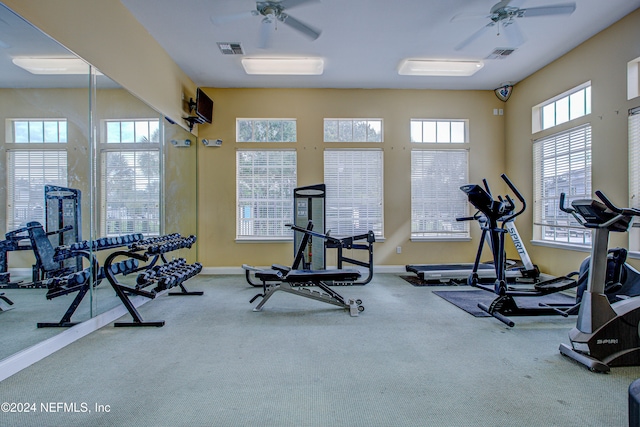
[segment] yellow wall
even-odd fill
[[[195,96],[195,85],[119,0],[2,0],[5,5],[70,50],[97,68],[102,72],[163,114],[182,126],[187,126],[181,118],[185,115],[186,106],[181,95],[188,99]]]
[[[411,118],[461,118],[470,120],[470,181],[479,181],[485,176],[495,184],[497,191],[501,189],[499,175],[504,171],[504,116],[493,115],[493,109],[505,107],[491,91],[467,91],[320,89],[227,89],[205,88],[206,92],[215,102],[213,124],[200,126],[199,137],[224,140],[220,148],[204,148],[198,145],[199,197],[199,260],[206,267],[238,266],[242,264],[267,265],[275,263],[291,264],[293,251],[292,243],[235,243],[235,205],[236,201],[235,164],[236,149],[274,147],[274,144],[235,143],[235,118],[297,118],[298,143],[277,143],[277,148],[295,148],[297,152],[299,187],[323,182],[323,151],[327,148],[340,148],[340,143],[323,143],[323,118],[383,118],[384,142],[380,144],[352,144],[357,147],[378,147],[384,149],[384,242],[376,243],[374,252],[376,265],[403,265],[409,263],[472,261],[475,254],[478,234],[476,224],[470,225],[476,239],[470,242],[410,242],[410,122]],[[402,254],[396,254],[396,246],[402,246]]]
[[[409,263],[460,261],[472,259],[477,239],[477,227],[473,227],[475,241],[463,243],[413,243],[409,241],[409,167],[410,149],[408,120],[413,117],[470,118],[470,181],[477,182],[485,176],[490,179],[497,194],[505,190],[494,183],[505,170],[528,200],[532,200],[532,140],[547,133],[531,133],[531,106],[591,79],[593,90],[593,113],[582,121],[590,121],[593,129],[593,189],[603,189],[617,203],[624,204],[627,196],[626,110],[638,104],[638,100],[626,101],[626,62],[640,56],[640,10],[635,12],[515,86],[511,99],[504,105],[489,91],[369,90],[205,89],[216,102],[214,124],[199,126],[200,137],[225,140],[221,148],[204,148],[198,144],[198,209],[199,257],[204,266],[237,266],[243,263],[265,265],[274,262],[289,263],[292,251],[291,244],[265,244],[235,243],[235,149],[248,146],[234,143],[235,117],[294,117],[298,119],[299,142],[294,145],[298,153],[298,185],[322,182],[322,150],[330,145],[322,142],[322,118],[327,117],[378,117],[384,119],[385,209],[385,242],[376,244],[377,265],[401,265]],[[35,0],[4,0],[4,3],[166,115],[175,118],[185,111],[180,95],[193,96],[195,86],[118,1],[59,0],[47,2]],[[543,270],[560,274],[577,265],[586,253],[529,245],[529,252]],[[517,220],[525,242],[531,239],[532,208]],[[626,246],[626,236],[616,236],[612,243]],[[493,116],[492,108],[504,108],[505,116]],[[403,247],[403,254],[395,255],[395,246]]]
[[[628,202],[627,110],[640,104],[640,97],[627,101],[627,62],[640,56],[640,10],[636,10],[611,27],[598,34],[564,56],[517,84],[510,99],[506,105],[506,170],[511,178],[519,183],[527,200],[532,200],[532,141],[546,135],[584,123],[592,123],[592,190],[603,190],[617,205],[626,206]],[[532,134],[531,119],[531,107],[590,80],[592,84],[592,114],[549,130]],[[530,255],[542,270],[562,275],[580,263],[588,253],[528,245]],[[529,209],[518,219],[519,229],[525,242],[530,242],[532,234],[533,209]],[[627,247],[627,234],[612,235],[612,244]]]

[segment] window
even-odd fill
[[[437,120],[411,119],[411,143],[466,143],[468,139],[466,130],[467,128],[467,121],[463,120]]]
[[[587,115],[591,113],[591,83],[587,82],[534,107],[532,110],[533,124],[532,122],[533,133],[538,132]]]
[[[160,235],[160,189],[161,185],[160,136],[159,119],[131,120],[105,121],[106,143],[101,146],[102,195],[101,200],[101,231],[103,236],[115,236],[123,234],[142,233],[147,236]]]
[[[237,239],[260,240],[273,240],[292,239],[292,231],[284,225],[293,223],[293,191],[297,182],[296,170],[297,166],[296,152],[292,150],[237,150],[236,174],[237,180]]]
[[[459,222],[455,218],[468,215],[468,203],[466,195],[459,188],[468,183],[468,150],[452,149],[450,150],[412,150],[411,155],[411,235],[412,239],[447,238],[469,238],[469,226],[467,221]]]
[[[295,119],[236,119],[236,142],[296,142],[297,132],[297,123]]]
[[[634,208],[640,208],[640,106],[630,110],[629,109],[628,126],[628,139],[629,161],[629,183],[630,201],[629,205]],[[640,252],[640,229],[636,227],[630,228],[629,247],[631,251]]]
[[[363,150],[347,149],[336,149],[324,151],[324,177],[326,188],[326,229],[331,230],[332,236],[343,237],[366,233],[371,229],[378,238],[383,238],[383,151],[376,149]]]
[[[45,224],[44,188],[46,184],[62,186],[67,186],[67,149],[61,149],[67,141],[67,121],[63,119],[45,120],[7,120],[7,143],[11,144],[7,150],[7,230],[10,231],[25,226],[27,222],[36,221]]]
[[[324,142],[382,142],[382,119],[324,119]]]
[[[533,148],[534,174],[534,238],[539,240],[577,245],[587,246],[591,244],[591,237],[590,232],[578,224],[573,217],[559,210],[559,202],[560,194],[564,192],[567,197],[565,204],[570,204],[573,199],[591,198],[591,126],[587,124],[534,141]]]

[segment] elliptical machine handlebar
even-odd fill
[[[507,176],[504,172],[501,177],[513,192],[519,201],[521,205],[520,210],[501,220],[503,225],[511,221],[516,217],[520,215],[525,211],[526,207],[526,202],[523,196]],[[513,210],[515,208],[515,204],[512,198],[507,195],[506,197],[508,202],[512,207]]]

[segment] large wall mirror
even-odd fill
[[[0,4],[0,160],[0,196],[6,209],[0,210],[0,239],[3,243],[0,288],[0,320],[3,332],[0,336],[0,361],[69,329],[63,320],[77,298],[78,292],[52,294],[45,281],[51,254],[33,247],[31,238],[39,237],[37,223],[52,247],[68,245],[74,237],[86,241],[142,233],[144,237],[173,233],[196,234],[196,138],[180,126],[170,123],[158,112]],[[71,322],[84,322],[121,304],[108,282],[104,280],[95,286],[90,286],[70,318]],[[194,263],[198,255],[196,247],[175,255]],[[90,263],[71,260],[70,269],[87,267]],[[90,252],[101,263],[109,250]],[[57,328],[42,324],[60,324]]]

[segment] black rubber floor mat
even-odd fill
[[[490,292],[478,289],[472,290],[443,290],[433,291],[433,293],[476,317],[486,317],[490,315],[477,307],[477,303],[483,303],[488,306],[498,296]],[[575,298],[565,294],[559,293],[555,293],[539,297],[524,297],[514,298],[520,307],[538,307],[540,303],[551,304],[563,304],[570,305],[575,303]]]

